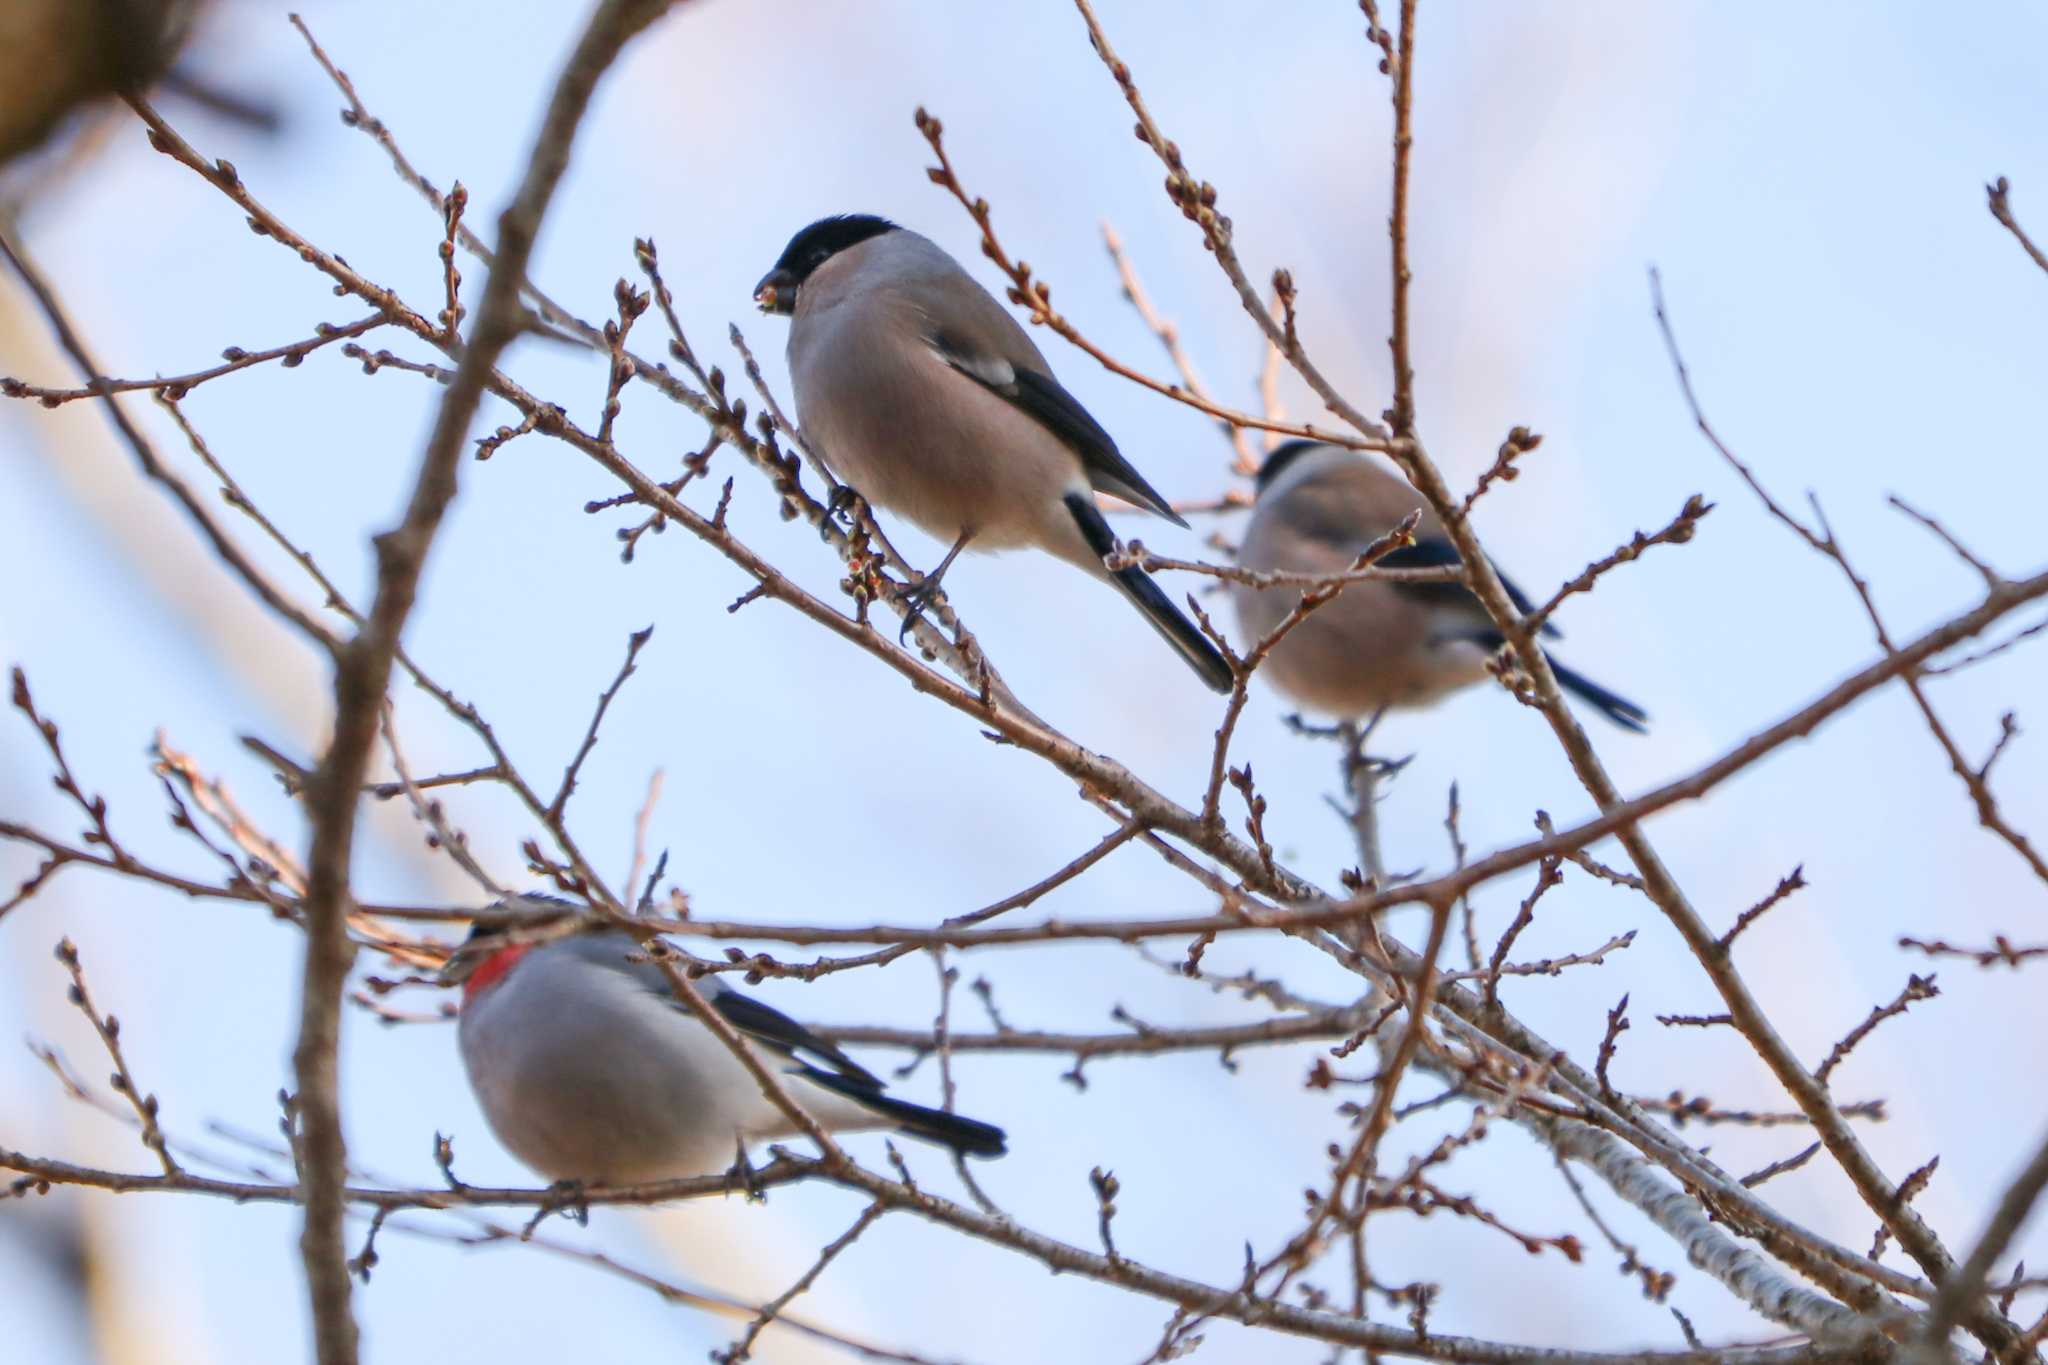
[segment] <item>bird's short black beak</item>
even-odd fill
[[[764,276],[756,286],[753,299],[763,313],[789,315],[794,311],[798,282],[789,270],[778,267]]]

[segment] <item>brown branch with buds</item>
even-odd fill
[[[50,405],[101,397],[147,476],[163,484],[236,579],[298,633],[335,657],[335,736],[316,764],[262,746],[313,829],[305,865],[230,796],[223,781],[160,739],[153,757],[185,856],[205,859],[203,875],[142,858],[118,843],[105,807],[76,774],[18,672],[15,704],[44,737],[58,790],[88,826],[76,837],[0,821],[0,836],[38,860],[0,915],[30,899],[65,866],[276,916],[307,932],[298,1090],[289,1107],[295,1176],[211,1175],[173,1156],[115,1041],[76,982],[161,1173],[128,1174],[1,1150],[10,1193],[62,1185],[304,1205],[319,1357],[354,1355],[348,1279],[376,1264],[376,1237],[417,1213],[530,1208],[537,1218],[573,1203],[644,1205],[736,1190],[735,1176],[622,1189],[492,1190],[461,1183],[442,1151],[446,1189],[365,1181],[350,1172],[336,1086],[336,1027],[345,997],[389,1021],[444,1018],[446,1011],[399,1010],[385,995],[425,984],[441,921],[520,922],[521,909],[356,904],[347,878],[357,810],[364,796],[407,797],[431,842],[498,894],[463,826],[477,786],[502,788],[515,799],[519,846],[535,878],[587,906],[584,919],[630,932],[753,1079],[822,1155],[779,1155],[752,1183],[829,1182],[862,1193],[867,1208],[724,1353],[740,1361],[793,1300],[885,1213],[905,1213],[1172,1308],[1155,1360],[1192,1348],[1200,1324],[1218,1318],[1379,1354],[1501,1365],[1775,1365],[1946,1351],[1954,1327],[2018,1365],[2044,1330],[2009,1321],[2013,1287],[1992,1288],[1993,1267],[2042,1188],[2036,1159],[1995,1210],[1993,1225],[1960,1267],[1912,1204],[1933,1163],[1894,1187],[1850,1124],[1888,1113],[1883,1101],[1838,1101],[1832,1071],[1883,1021],[1934,992],[1918,976],[1808,1071],[1732,962],[1743,932],[1805,883],[1798,871],[1713,935],[1645,834],[1645,822],[1730,780],[1897,680],[1911,693],[1984,822],[2041,870],[2031,846],[1999,811],[1987,785],[2016,728],[2009,715],[1983,761],[1965,761],[1922,684],[2038,634],[2039,624],[1945,665],[1945,653],[2048,596],[2048,574],[2010,579],[1952,537],[1938,520],[1900,506],[1979,575],[1983,595],[1913,639],[1895,643],[1817,508],[1818,530],[1783,512],[1701,414],[1659,299],[1658,318],[1694,420],[1771,514],[1837,562],[1866,606],[1879,653],[1841,682],[1707,760],[1624,799],[1565,704],[1533,633],[1569,598],[1654,547],[1690,540],[1711,508],[1696,495],[1658,532],[1636,533],[1524,617],[1516,613],[1470,524],[1477,499],[1503,491],[1541,439],[1517,426],[1461,500],[1422,445],[1411,341],[1415,296],[1408,237],[1425,202],[1412,196],[1417,6],[1403,0],[1389,25],[1364,4],[1369,45],[1391,79],[1391,402],[1386,427],[1364,415],[1314,364],[1300,336],[1305,297],[1289,270],[1256,290],[1235,250],[1235,227],[1163,131],[1087,0],[1076,0],[1097,53],[1164,168],[1170,203],[1199,231],[1259,331],[1261,416],[1213,398],[1112,232],[1104,232],[1128,301],[1165,347],[1178,383],[1127,367],[1051,308],[1046,284],[995,237],[988,203],[965,192],[935,120],[920,112],[930,174],[972,217],[1016,304],[1120,376],[1191,407],[1223,426],[1235,473],[1256,466],[1252,430],[1390,454],[1444,524],[1464,567],[1331,575],[1256,574],[1152,556],[1135,542],[1113,561],[1302,593],[1295,613],[1240,657],[1196,608],[1237,679],[1207,757],[1200,800],[1186,805],[1026,709],[944,599],[901,649],[869,614],[917,579],[862,504],[843,525],[843,490],[784,412],[737,329],[729,335],[757,398],[729,387],[724,369],[690,344],[651,240],[632,244],[644,284],[619,281],[608,321],[589,325],[527,276],[533,238],[582,109],[609,57],[663,6],[655,0],[601,4],[559,85],[518,194],[487,246],[468,223],[461,185],[442,196],[307,33],[347,110],[435,210],[436,299],[420,308],[286,225],[228,163],[203,157],[151,110],[138,104],[154,145],[224,196],[255,230],[370,311],[360,321],[257,353],[230,348],[224,365],[160,380],[107,380],[96,369],[44,281],[37,293],[88,382],[82,389],[0,383],[0,394]],[[584,510],[625,509],[623,552],[680,540],[736,566],[748,589],[735,605],[772,600],[956,714],[990,739],[1046,764],[1110,820],[1087,850],[1023,891],[935,923],[757,923],[696,917],[681,890],[642,880],[652,839],[652,792],[634,826],[634,866],[615,891],[582,855],[570,800],[649,632],[632,635],[558,780],[535,782],[478,706],[431,678],[400,643],[462,454],[529,436],[565,447],[616,485]],[[895,1175],[867,1168],[819,1127],[705,1002],[695,982],[712,972],[808,980],[930,953],[939,969],[939,1012],[930,1028],[841,1027],[828,1037],[938,1057],[947,1106],[968,1058],[993,1051],[1070,1056],[1076,1086],[1088,1060],[1210,1052],[1227,1071],[1242,1050],[1309,1046],[1306,1086],[1332,1093],[1337,1123],[1300,1225],[1265,1261],[1248,1253],[1243,1275],[1205,1284],[1154,1269],[1129,1223],[1112,1227],[1123,1184],[1099,1167],[1090,1180],[1100,1255],[1046,1237],[996,1209],[970,1180],[978,1209],[922,1189],[894,1153]],[[1380,846],[1379,785],[1396,767],[1367,757],[1367,728],[1337,727],[1357,871],[1344,871],[1337,895],[1288,866],[1292,815],[1230,752],[1253,673],[1290,628],[1353,581],[1465,583],[1500,629],[1595,814],[1561,831],[1537,814],[1538,838],[1478,851],[1463,847],[1449,871],[1392,872]],[[1474,1235],[1580,1259],[1580,1235],[1489,1207],[1487,1190],[1445,1169],[1505,1122],[1538,1139],[1604,1242],[1652,1302],[1674,1277],[1614,1232],[1577,1172],[1643,1214],[1687,1262],[1804,1345],[1675,1351],[1545,1350],[1432,1329],[1439,1288],[1375,1276],[1371,1221],[1394,1213],[1460,1219]],[[387,383],[445,385],[408,509],[378,540],[374,598],[357,610],[284,529],[258,508],[177,405],[191,388],[276,360],[289,367],[333,341]],[[1533,1031],[1503,1005],[1501,985],[1606,963],[1630,972],[1631,928],[1592,947],[1512,962],[1541,898],[1559,909],[1586,886],[1564,867],[1646,898],[1676,933],[1712,994],[1701,1014],[1657,1016],[1738,1036],[1778,1087],[1738,1107],[1672,1088],[1660,1097],[1651,1039],[1632,1034],[1631,1086],[1613,1080],[1629,994],[1567,1049]],[[947,956],[1013,946],[1129,945],[1204,989],[1240,993],[1258,1012],[1222,1022],[1162,1025],[1118,1007],[1093,1022],[962,1032],[949,1013],[958,970]],[[164,466],[112,396],[153,391],[235,509],[284,555],[332,618],[300,607],[254,567],[209,510]],[[1086,877],[1126,844],[1146,847],[1185,880],[1194,904],[1023,921],[1011,913]],[[1868,1256],[1795,1221],[1762,1194],[1825,1152],[1881,1224]],[[831,546],[837,597],[743,542],[726,518],[735,498],[764,495]],[[535,329],[586,345],[606,365],[573,409],[512,380],[497,358],[514,337]],[[477,752],[415,779],[387,696],[394,674],[417,682]],[[1800,1126],[1816,1141],[1747,1175],[1732,1176],[1696,1141],[1696,1125]],[[642,462],[627,393],[663,396],[701,427],[658,465]],[[1306,948],[1348,974],[1355,988],[1320,1002],[1293,990],[1283,975]],[[1289,364],[1349,433],[1286,422],[1277,371]],[[1929,954],[2018,967],[2043,949],[1901,940]],[[1473,903],[1521,901],[1490,954],[1482,954]],[[361,947],[404,967],[345,996],[351,956]],[[459,251],[491,268],[467,339]],[[1443,961],[1452,914],[1465,907],[1464,970]],[[1209,963],[1255,947],[1273,956],[1231,977]],[[491,435],[471,435],[487,394],[510,410]],[[695,958],[658,935],[731,943],[720,956]],[[667,339],[651,360],[639,324],[654,309]],[[1881,1264],[1887,1238],[1919,1264],[1918,1276]],[[344,1257],[345,1216],[368,1220],[360,1252]],[[373,329],[431,359],[355,344]],[[396,781],[368,770],[381,728]],[[806,960],[761,945],[852,949]],[[1406,1330],[1371,1321],[1381,1303],[1409,1315]],[[1994,186],[1993,214],[2032,250]],[[1243,819],[1224,819],[1225,786],[1243,801]],[[1427,912],[1422,944],[1398,910]],[[1242,505],[1242,489],[1189,505]],[[1624,867],[1593,850],[1614,837]]]

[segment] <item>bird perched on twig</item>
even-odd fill
[[[1389,707],[1423,706],[1487,676],[1487,662],[1505,639],[1476,597],[1460,583],[1408,584],[1368,580],[1352,583],[1301,621],[1274,648],[1262,669],[1278,688],[1305,707],[1353,720]],[[1373,540],[1420,507],[1415,543],[1377,560],[1385,568],[1457,566],[1462,562],[1439,521],[1407,482],[1359,452],[1309,440],[1293,440],[1270,451],[1257,477],[1257,499],[1237,559],[1244,570],[1329,575],[1345,572]],[[1232,583],[1231,591],[1243,632],[1261,640],[1292,612],[1301,599],[1301,588]],[[1550,664],[1560,685],[1620,728],[1642,733],[1647,716],[1641,708],[1552,659]],[[1505,577],[1502,582],[1517,609],[1527,614],[1533,606]],[[1542,636],[1558,634],[1546,621]]]
[[[530,929],[479,923],[442,970],[442,982],[464,987],[457,1037],[468,1078],[495,1135],[524,1163],[555,1181],[618,1185],[717,1173],[750,1141],[790,1136],[799,1131],[723,1041],[689,1013],[633,937],[613,929],[589,929],[535,943]],[[802,1025],[709,976],[698,985],[706,1000],[743,1038],[796,1102],[827,1131],[893,1129],[973,1156],[1002,1156],[1005,1134],[992,1125],[891,1097],[877,1077]],[[568,911],[567,902],[530,894],[503,902],[510,910]]]
[[[1058,382],[1027,333],[1000,303],[933,242],[877,216],[849,215],[821,219],[799,231],[755,289],[762,310],[792,317],[787,352],[795,401],[804,435],[836,475],[873,504],[895,510],[952,548],[913,591],[911,620],[931,600],[944,573],[962,549],[1039,548],[1112,583],[1213,689],[1228,692],[1233,676],[1226,660],[1143,570],[1133,566],[1110,573],[1102,562],[1118,545],[1093,495],[1103,491],[1184,527],[1186,523],[1126,460],[1105,430]]]

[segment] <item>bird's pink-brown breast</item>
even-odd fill
[[[1463,649],[1448,656],[1430,647],[1431,613],[1426,604],[1383,583],[1355,583],[1303,621],[1273,650],[1264,675],[1295,701],[1335,716],[1361,717],[1382,706],[1420,705],[1482,676],[1481,653]],[[1420,496],[1403,480],[1366,457],[1328,450],[1308,453],[1260,503],[1246,531],[1238,559],[1242,568],[1330,575],[1347,570],[1359,552],[1423,504]],[[1273,630],[1300,603],[1299,587],[1254,588],[1236,583],[1231,590],[1248,645]],[[1441,523],[1423,506],[1416,537],[1441,537]]]

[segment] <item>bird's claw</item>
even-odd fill
[[[744,1139],[735,1135],[735,1162],[726,1174],[729,1180],[737,1180],[750,1204],[765,1202],[766,1196],[764,1187],[760,1183],[756,1170],[747,1156]]]
[[[588,1226],[589,1211],[584,1184],[580,1180],[557,1181],[551,1188],[551,1194],[558,1212],[580,1226]]]
[[[936,578],[927,575],[916,584],[905,588],[899,593],[898,600],[905,610],[898,639],[899,645],[903,643],[914,628],[923,620],[928,610],[939,594],[940,586]]]
[[[579,1226],[588,1226],[588,1207],[585,1184],[578,1180],[559,1180],[550,1186],[532,1217],[526,1224],[519,1235],[522,1242],[530,1239],[535,1231],[548,1217],[558,1214],[573,1221]]]
[[[825,502],[825,515],[820,524],[820,539],[829,539],[832,530],[843,521],[848,531],[854,528],[857,514],[853,511],[859,496],[850,485],[840,484],[832,489]]]

